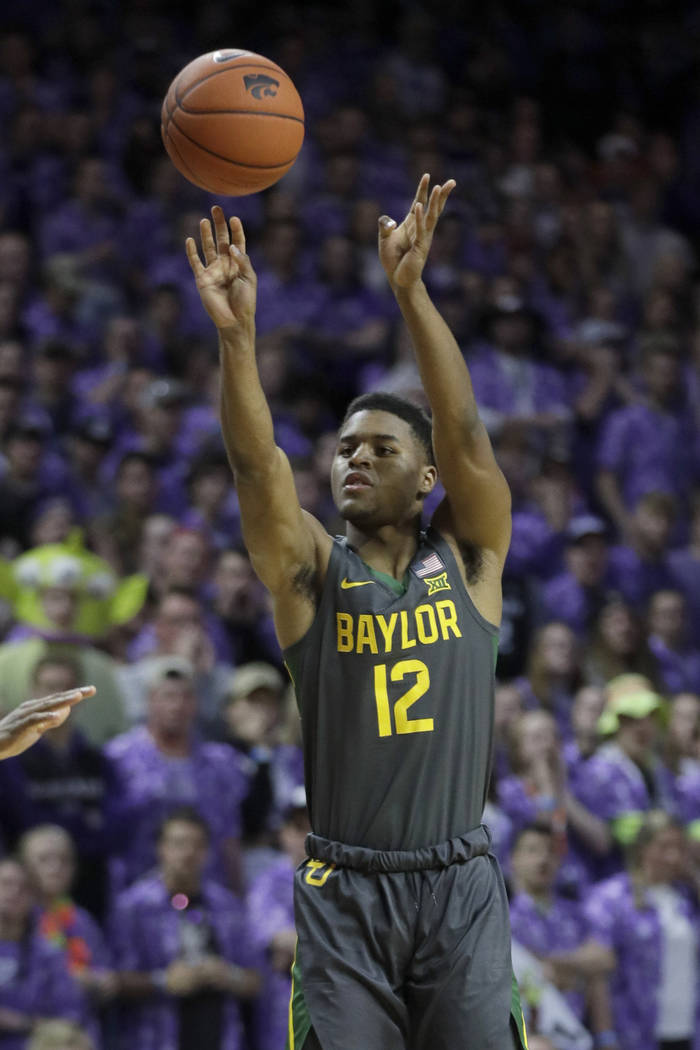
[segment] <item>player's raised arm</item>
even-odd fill
[[[510,540],[510,493],[505,479],[496,462],[487,432],[479,416],[466,363],[453,335],[429,297],[422,279],[422,274],[436,225],[455,184],[453,180],[434,186],[429,195],[429,174],[420,179],[413,205],[400,226],[384,215],[379,221],[379,255],[411,335],[423,384],[432,410],[434,446],[439,472],[448,497],[449,513],[441,512],[441,523],[454,530],[455,538],[492,553],[501,570]]]
[[[255,318],[257,283],[255,272],[245,250],[245,239],[241,221],[235,216],[227,224],[221,207],[212,208],[215,236],[210,221],[204,218],[200,225],[203,264],[193,238],[187,238],[186,251],[203,305],[218,330],[221,372],[221,419],[224,442],[236,481],[245,543],[258,576],[275,597],[275,620],[282,645],[292,642],[286,621],[291,621],[291,635],[298,629],[300,610],[294,606],[290,612],[285,603],[289,595],[299,594],[298,578],[308,579],[318,566],[319,546],[323,544],[324,529],[299,506],[291,467],[285,454],[275,443],[271,414],[259,378],[255,354]]]

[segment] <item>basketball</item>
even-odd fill
[[[293,165],[304,139],[304,112],[300,97],[292,81],[278,65],[263,56],[248,51],[228,49],[211,52],[200,56],[184,67],[171,83],[162,105],[161,133],[168,155],[181,174],[194,184],[214,194],[240,196],[257,192],[277,182]]]

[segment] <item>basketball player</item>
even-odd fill
[[[84,699],[94,695],[96,691],[94,686],[85,686],[37,699],[28,700],[19,705],[0,720],[0,760],[12,757],[22,753],[35,743],[43,733],[62,724],[70,714],[71,708]]]
[[[489,774],[493,711],[494,665],[501,608],[501,574],[510,538],[510,494],[478,414],[465,361],[451,333],[428,296],[421,277],[435,228],[455,182],[433,186],[424,174],[409,212],[400,225],[385,216],[379,220],[379,256],[410,332],[432,414],[432,425],[417,407],[393,396],[370,393],[351,402],[341,427],[332,472],[333,497],[347,525],[345,538],[331,538],[317,520],[300,508],[288,459],[275,443],[271,417],[258,377],[255,359],[256,280],[237,217],[228,224],[219,208],[201,226],[203,264],[191,237],[186,250],[203,304],[219,332],[222,430],[236,480],[245,540],[256,572],[271,593],[277,633],[295,686],[303,724],[307,793],[312,831],[307,841],[308,858],[295,875],[295,914],[298,934],[288,1045],[299,1050],[451,1050],[455,1047],[504,1050],[524,1044],[519,1004],[513,999],[508,912],[502,878],[481,819]],[[423,532],[421,506],[437,482],[438,468],[446,496]]]

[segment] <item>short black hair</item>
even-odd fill
[[[182,805],[170,811],[159,824],[156,839],[158,843],[162,840],[169,825],[173,823],[180,822],[187,823],[197,827],[201,830],[207,842],[211,842],[211,829],[209,824],[202,815],[194,806]]]
[[[435,465],[435,459],[432,442],[432,425],[430,419],[420,406],[409,400],[387,392],[378,391],[360,395],[351,401],[340,426],[343,427],[351,416],[362,410],[376,410],[388,412],[406,421],[417,440],[424,450],[429,463]]]

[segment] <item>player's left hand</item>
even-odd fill
[[[421,177],[413,204],[401,224],[397,226],[394,220],[385,215],[379,218],[379,257],[392,286],[398,288],[406,288],[420,280],[432,241],[434,231],[449,196],[457,183],[451,179],[441,185],[436,184],[429,195],[430,175],[426,173]]]
[[[34,700],[28,700],[19,705],[0,720],[0,760],[15,756],[23,752],[35,743],[43,733],[60,725],[67,719],[73,706],[86,698],[94,695],[97,690],[92,685],[81,687]]]

